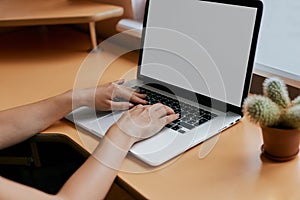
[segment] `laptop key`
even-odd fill
[[[192,125],[182,121],[178,124],[181,124],[179,125],[185,128],[190,130],[194,128],[195,126]]]
[[[174,130],[176,130],[174,131],[181,129],[179,128],[183,128],[181,126],[177,125],[174,126],[170,128]]]
[[[170,128],[174,125],[171,124],[167,124],[166,126],[165,124],[165,127]]]
[[[178,132],[183,134],[184,132],[185,134],[185,131],[181,129],[179,129]]]
[[[213,117],[209,114],[204,114],[206,115],[202,115],[201,117],[207,119],[208,120],[212,118]]]
[[[197,125],[198,123],[197,127],[198,126],[208,121],[208,119],[202,118],[198,121]]]

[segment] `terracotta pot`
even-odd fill
[[[262,127],[262,132],[264,145],[263,143],[262,148],[262,155],[270,160],[282,162],[291,160],[295,158],[298,154],[299,150],[300,134],[300,129],[281,129],[266,127]]]

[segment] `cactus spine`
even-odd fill
[[[264,95],[270,98],[270,99],[281,107],[283,108],[287,108],[291,103],[288,94],[287,88],[284,82],[281,80],[277,78],[269,78],[271,79],[266,79],[263,84],[263,89]]]
[[[292,102],[295,106],[296,105],[300,104],[300,96],[299,96],[295,98]]]
[[[300,103],[299,105],[293,106],[287,109],[285,113],[282,116],[282,125],[280,126],[291,128],[299,128],[300,126]]]
[[[260,95],[254,95],[250,96],[244,101],[243,108],[243,112],[245,116],[249,118],[251,122],[263,126],[291,129],[296,128],[300,128],[300,96],[291,101],[288,94],[287,88],[284,82],[278,78],[269,78],[264,81],[263,86],[263,92],[264,96]]]
[[[247,117],[248,116],[253,123],[256,123],[263,126],[274,126],[277,122],[280,116],[280,112],[279,108],[276,103],[272,102],[269,98],[263,96],[253,95],[245,100],[243,110]]]

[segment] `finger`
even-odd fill
[[[118,85],[119,90],[120,89],[127,90],[132,93],[139,94],[141,94],[138,89],[133,89],[135,88],[128,87],[124,85]]]
[[[134,92],[136,91],[132,89],[127,87],[121,86],[119,86],[117,92],[116,90],[115,96],[121,97],[122,98],[126,100],[129,100],[135,103],[147,104],[147,101],[143,99],[144,97],[145,99],[146,95],[137,93],[138,92]]]
[[[120,85],[124,83],[125,81],[125,79],[120,79],[113,82],[114,83]]]
[[[170,114],[172,115],[168,115],[160,119],[163,125],[166,125],[179,118],[179,114]]]
[[[141,98],[145,98],[147,95],[146,94],[142,94],[137,92],[134,92],[134,95]]]
[[[166,108],[167,114],[175,114],[175,111],[171,108],[168,106],[164,105],[165,110]]]
[[[130,97],[130,101],[135,103],[142,104],[146,104],[148,103],[144,98],[147,96],[144,94],[135,93]]]
[[[132,103],[128,102],[117,102],[111,101],[111,110],[126,110],[133,107],[134,105]]]
[[[135,95],[140,97],[142,98],[146,96],[146,94],[141,94],[138,89],[133,89],[133,88],[122,85],[117,85],[117,89],[118,89],[122,91],[122,90],[127,91],[130,93],[134,93]]]
[[[159,118],[163,117],[167,115],[169,111],[166,109],[168,108],[162,105],[158,105],[156,106],[152,106],[154,107],[150,108],[150,115],[154,116],[155,117]]]

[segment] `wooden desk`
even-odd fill
[[[223,132],[210,154],[203,159],[199,159],[198,152],[203,145],[198,146],[190,150],[177,159],[158,168],[149,167],[129,156],[125,161],[117,181],[130,192],[137,196],[149,199],[182,199],[229,200],[298,200],[300,196],[299,188],[300,182],[300,162],[299,157],[292,161],[284,163],[274,163],[260,158],[260,146],[262,142],[260,129],[243,120],[239,124]],[[0,82],[1,100],[0,109],[6,108],[34,101],[60,93],[72,87],[77,72],[87,53],[81,50],[83,46],[87,46],[86,35],[59,27],[54,27],[45,33],[28,30],[0,36],[1,47],[0,52]],[[61,120],[44,132],[54,132],[66,134],[89,151],[93,150],[97,142],[92,136],[76,130],[73,125],[65,121]],[[106,71],[101,81],[106,82],[120,77],[136,67],[137,53],[130,53],[115,61]],[[64,48],[69,48],[69,52],[61,48],[62,37],[54,35],[58,29],[65,35],[69,35],[75,39],[64,44]],[[23,40],[26,38],[26,52],[18,41]],[[45,42],[44,38],[48,35],[49,40]],[[35,44],[31,45],[34,40]]]
[[[115,17],[121,16],[123,13],[123,9],[122,7],[105,4],[98,3],[94,1],[90,0],[25,0],[2,0],[0,10],[0,26],[22,26],[43,25],[62,24],[66,24],[89,23],[91,42],[94,50],[97,46],[96,31],[95,26],[95,22]]]

